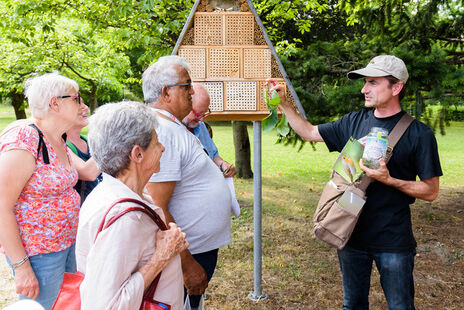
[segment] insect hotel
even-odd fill
[[[212,112],[206,120],[229,120],[260,121],[269,114],[264,98],[265,80],[271,77],[275,79],[286,87],[287,99],[296,107],[300,114],[305,115],[298,98],[292,86],[257,13],[251,1],[241,0],[231,1],[197,0],[194,5],[175,47],[172,53],[187,59],[191,67],[190,75],[193,81],[203,84],[210,96],[210,108]]]

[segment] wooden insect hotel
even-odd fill
[[[173,54],[186,58],[190,64],[191,70],[190,74],[193,81],[203,84],[207,90],[211,99],[210,107],[212,114],[206,119],[211,120],[236,120],[259,121],[269,114],[264,98],[265,80],[272,77],[285,86],[288,100],[294,104],[300,114],[305,115],[304,111],[256,11],[251,0],[216,1],[212,0],[197,0],[194,5],[186,23],[174,49]]]

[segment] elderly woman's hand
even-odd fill
[[[25,297],[36,299],[40,292],[39,287],[39,283],[33,270],[28,261],[23,266],[19,267],[15,270],[15,277],[16,293],[17,293]]]
[[[179,254],[183,251],[188,248],[189,245],[185,238],[186,235],[182,231],[175,223],[169,223],[169,229],[164,231],[159,230],[156,235],[156,245],[155,252],[146,263],[139,271],[142,275],[144,279],[145,290],[151,284],[155,276],[165,268],[175,256]]]
[[[177,226],[177,224],[171,222],[169,225],[169,229],[164,231],[158,230],[156,238],[156,248],[155,252],[152,257],[156,257],[156,259],[169,261],[175,256],[179,254],[183,251],[188,248],[189,245],[185,238],[186,234]]]

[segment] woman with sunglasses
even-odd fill
[[[95,179],[99,173],[94,162],[90,161],[85,163],[67,149],[65,141],[65,132],[71,128],[75,122],[79,112],[82,108],[78,85],[75,81],[53,72],[29,79],[25,85],[25,92],[32,115],[30,120],[17,123],[3,132],[0,139],[0,243],[4,249],[15,278],[16,291],[21,299],[34,298],[46,309],[51,308],[58,293],[65,272],[75,272],[76,266],[74,250],[80,202],[79,196],[73,188],[78,179],[91,180]]]

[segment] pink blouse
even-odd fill
[[[24,247],[28,256],[43,254],[65,250],[75,242],[78,224],[80,198],[78,194],[73,188],[78,179],[78,173],[73,165],[69,171],[60,163],[54,150],[45,137],[43,139],[47,147],[50,164],[44,164],[41,147],[39,154],[37,152],[39,137],[37,130],[29,126],[24,126],[12,129],[0,138],[0,154],[15,149],[29,151],[36,159],[36,168],[19,196],[14,209]],[[71,162],[70,156],[67,150],[68,158]],[[62,145],[66,146],[64,140]]]

